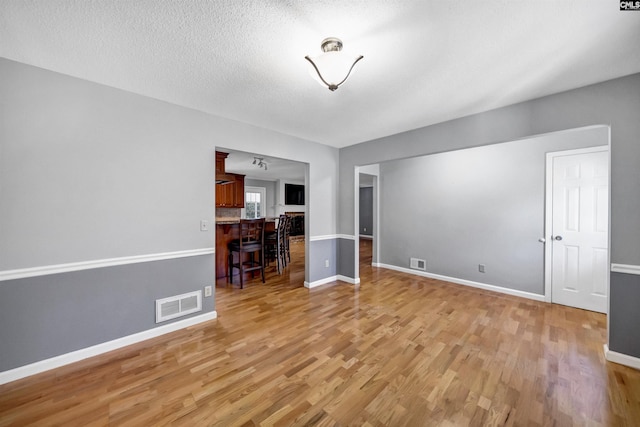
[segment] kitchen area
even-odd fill
[[[216,222],[215,236],[216,240],[216,281],[219,287],[229,283],[229,244],[240,237],[240,219],[265,218],[265,233],[275,233],[280,214],[286,214],[290,220],[290,240],[304,244],[305,197],[304,192],[304,164],[285,160],[261,157],[252,154],[230,150],[221,150],[215,152],[216,160],[215,210]],[[274,259],[265,269],[267,280],[273,273],[277,274]],[[234,269],[233,284],[238,284],[238,271]],[[249,282],[252,278],[251,273],[245,273],[244,280]],[[258,273],[255,280],[261,281]]]

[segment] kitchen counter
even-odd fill
[[[227,277],[228,273],[228,246],[231,241],[239,238],[239,230],[240,218],[224,218],[216,221],[216,249],[215,253],[216,259],[216,277],[218,279]],[[275,231],[276,218],[265,218],[265,232]]]

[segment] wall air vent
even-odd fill
[[[158,323],[197,312],[202,311],[202,291],[197,291],[188,293],[156,300],[156,323]]]
[[[425,271],[426,269],[426,260],[419,259],[415,258],[410,258],[410,268]]]

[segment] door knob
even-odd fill
[[[561,241],[563,239],[562,236],[555,236],[554,239],[558,241]]]

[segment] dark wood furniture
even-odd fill
[[[290,238],[292,226],[292,217],[286,215],[286,223],[284,227],[283,246],[283,257],[285,260],[285,265],[291,262],[290,245]],[[302,229],[304,230],[304,224]]]
[[[240,221],[239,219],[234,221],[216,221],[216,247],[215,252],[216,264],[215,266],[217,279],[223,279],[227,278],[229,269],[228,260],[229,252],[228,247],[230,242],[239,238]],[[273,232],[276,228],[276,220],[270,219],[265,221],[265,233]],[[248,279],[248,274],[246,274],[244,279]]]
[[[235,208],[244,208],[245,203],[244,188],[244,184],[245,176],[240,174],[227,173],[225,167],[225,163],[228,153],[216,151],[216,180],[215,197],[216,207]]]
[[[291,226],[290,235],[293,236],[303,236],[305,233],[305,212],[285,212],[290,218],[291,222]]]
[[[289,223],[287,215],[279,215],[278,223],[276,230],[265,234],[265,251],[268,261],[275,261],[278,274],[281,274],[283,268],[287,265],[286,254],[287,245],[286,238],[286,230]]]
[[[215,153],[216,156],[215,161],[215,166],[216,174],[224,174],[225,172],[225,163],[227,156],[228,158],[228,153],[217,151]]]
[[[242,289],[244,284],[244,274],[259,271],[261,274],[263,283],[265,282],[264,261],[264,238],[265,218],[258,219],[246,219],[240,220],[239,238],[230,242],[228,246],[229,252],[228,264],[229,266],[229,281],[233,284],[233,268],[237,269],[240,277],[240,284]],[[237,263],[234,259],[234,254],[237,254]],[[248,253],[248,257],[244,256]]]
[[[235,180],[224,184],[216,184],[216,193],[215,197],[216,203],[216,207],[235,208],[244,208],[245,204],[244,189],[244,183],[245,175],[233,174],[228,173],[226,176],[231,177]]]

